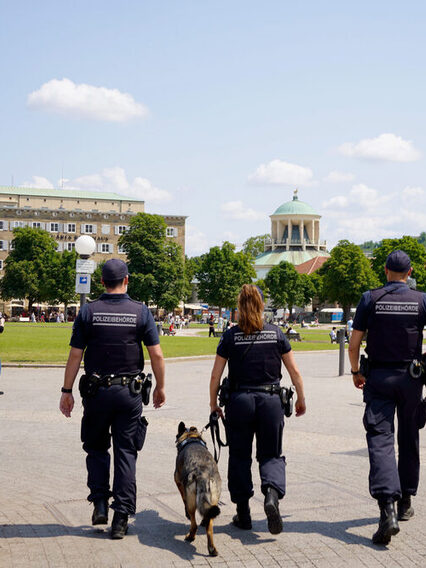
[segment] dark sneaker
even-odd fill
[[[414,516],[414,510],[411,504],[411,496],[405,496],[397,501],[397,517],[399,521],[407,521]]]
[[[92,516],[92,525],[99,525],[108,523],[108,500],[104,499],[100,499],[95,501],[94,502],[94,508]]]
[[[118,539],[123,539],[127,533],[128,529],[128,515],[120,512],[115,511],[114,514],[111,527],[111,538],[115,540]]]
[[[282,532],[283,526],[281,517],[279,509],[279,505],[278,492],[272,487],[267,487],[264,504],[264,509],[267,519],[269,532],[272,534],[278,534]]]
[[[380,544],[387,545],[391,541],[391,537],[399,533],[400,530],[396,516],[395,507],[393,502],[389,502],[380,506],[380,517],[378,529],[371,539],[374,544]]]

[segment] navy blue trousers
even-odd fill
[[[128,514],[134,514],[136,509],[136,468],[137,452],[142,448],[146,431],[146,419],[141,418],[142,406],[141,396],[132,394],[128,386],[114,385],[110,387],[100,387],[95,396],[83,399],[84,412],[82,421],[81,436],[83,447],[87,454],[86,461],[88,476],[87,484],[90,490],[88,501],[111,497],[110,484],[110,456],[111,436],[113,441],[114,463],[114,477],[112,489],[113,502],[110,506],[117,511]]]
[[[422,381],[411,378],[407,370],[399,369],[372,369],[364,388],[364,401],[366,405],[364,416],[364,423],[368,445],[370,464],[369,485],[370,493],[374,499],[398,499],[403,495],[416,495],[419,479],[419,433],[418,414],[422,391]],[[397,413],[398,425],[398,464],[396,459],[394,445],[394,423],[395,409]]]
[[[281,499],[285,494],[286,487],[285,480],[285,457],[281,455],[284,423],[284,413],[279,395],[257,392],[236,392],[231,394],[230,400],[226,406],[227,437],[229,444],[228,485],[232,502],[236,503],[245,501],[253,496],[253,487],[251,471],[253,438],[256,434],[256,458],[259,464],[262,491],[265,492],[267,486],[275,487]]]

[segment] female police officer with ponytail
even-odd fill
[[[232,501],[236,504],[237,512],[232,521],[239,528],[248,530],[252,528],[249,504],[249,499],[254,495],[251,473],[251,460],[253,438],[256,433],[256,458],[259,464],[262,491],[265,497],[264,507],[270,533],[275,534],[282,532],[282,522],[279,510],[279,501],[285,494],[285,458],[281,455],[284,420],[284,410],[280,396],[281,362],[285,365],[296,391],[296,416],[302,416],[306,410],[302,377],[295,363],[289,342],[278,326],[263,323],[264,305],[262,291],[255,285],[244,285],[238,297],[238,324],[224,333],[218,346],[210,383],[210,409],[222,415],[217,399],[221,376],[227,362],[231,392],[225,410],[229,446],[228,485]]]

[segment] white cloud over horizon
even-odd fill
[[[414,146],[412,141],[406,140],[392,133],[384,133],[375,138],[364,139],[356,143],[347,142],[341,145],[338,149],[339,153],[345,156],[378,161],[409,162],[417,161],[421,155],[419,151]]]
[[[141,103],[136,102],[132,95],[113,89],[85,84],[77,84],[66,78],[60,80],[53,79],[45,83],[38,89],[29,94],[27,100],[27,106],[32,110],[41,110],[75,118],[80,118],[100,121],[117,122],[123,122],[133,119],[147,117],[148,109]]]
[[[248,180],[250,183],[261,184],[286,185],[295,186],[307,186],[313,184],[313,173],[310,168],[291,163],[278,159],[274,159],[266,164],[262,164],[256,169],[254,173],[249,176]]]
[[[189,256],[197,256],[207,251],[211,245],[206,234],[202,231],[196,227],[190,224],[186,224],[185,247],[185,253]]]
[[[117,166],[110,168],[105,168],[99,173],[91,174],[71,179],[62,179],[58,180],[57,188],[68,190],[80,190],[110,192],[117,193],[126,197],[134,197],[143,200],[148,203],[153,202],[157,203],[171,201],[173,197],[171,193],[165,190],[155,187],[150,180],[142,177],[136,177],[129,183],[124,169]],[[34,187],[47,189],[51,189],[55,187],[47,178],[40,176],[33,176],[32,181],[23,183],[20,187]]]
[[[321,231],[324,235],[324,227],[327,233],[326,237],[329,245],[333,246],[339,239],[347,239],[359,244],[368,240],[379,241],[385,238],[392,238],[407,235],[418,236],[426,227],[426,191],[421,187],[405,187],[399,192],[384,192],[363,184],[357,184],[352,186],[351,190],[345,195],[336,195],[323,203],[323,217],[321,223]]]
[[[224,214],[226,218],[237,220],[251,221],[258,220],[262,220],[267,218],[266,214],[245,206],[242,201],[229,201],[221,205],[221,210]]]

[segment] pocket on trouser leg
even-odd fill
[[[135,439],[135,450],[140,451],[143,447],[145,441],[148,423],[148,422],[144,416],[143,416],[138,419],[138,421]]]
[[[111,445],[111,436],[108,430],[100,432],[97,428],[93,421],[93,418],[83,415],[81,426],[81,441],[83,444],[83,449],[87,451],[90,450],[98,450],[103,451],[109,449]]]
[[[419,403],[416,413],[417,414],[416,419],[417,417],[417,425],[418,429],[422,429],[425,426],[426,422],[426,398]]]

